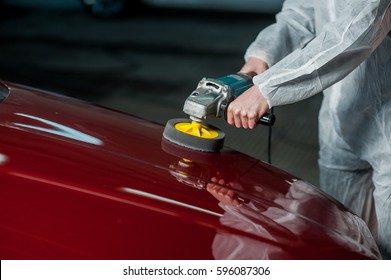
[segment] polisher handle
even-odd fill
[[[275,122],[275,118],[276,119],[274,114],[267,113],[265,114],[258,120],[257,124],[259,124],[267,126],[273,126]]]
[[[276,118],[274,114],[269,113],[265,113],[257,122],[257,124],[258,124],[271,127],[274,125]],[[225,111],[225,118],[227,121],[227,111]]]

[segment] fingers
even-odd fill
[[[230,113],[228,110],[227,119],[228,123],[237,127],[238,128],[248,128],[252,129],[256,127],[258,119],[258,114],[254,112],[249,112],[244,109],[240,110],[239,108],[232,107]]]
[[[253,86],[248,90],[241,95],[235,100],[231,102],[227,110],[227,121],[230,125],[234,125],[238,128],[247,128],[252,129],[256,127],[258,121],[262,115],[266,113],[268,109],[268,105],[266,100],[260,92],[257,86]]]
[[[212,183],[207,184],[207,191],[211,194],[218,200],[224,204],[233,206],[237,206],[241,204],[241,203],[238,199],[238,198],[237,194],[233,191],[225,187],[222,187],[225,185],[225,181],[222,179],[218,180],[215,178],[211,178]]]
[[[207,184],[207,189],[208,191],[212,191],[218,193],[216,192],[224,191],[225,188],[223,186],[227,185],[226,184],[225,180],[221,179],[217,179],[216,177],[212,177],[211,180],[211,182]]]

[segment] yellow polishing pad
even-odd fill
[[[166,125],[163,132],[163,138],[173,143],[186,148],[198,151],[215,153],[220,151],[223,148],[224,144],[225,133],[219,129],[211,125],[203,125],[199,122],[193,121],[192,122],[188,119],[182,118],[178,118],[169,120]]]
[[[215,130],[199,123],[194,121],[190,122],[192,123],[186,122],[180,122],[175,124],[175,129],[184,133],[192,135],[197,137],[204,138],[214,138],[218,137],[218,132]]]

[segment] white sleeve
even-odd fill
[[[245,54],[245,61],[250,57],[256,57],[261,59],[267,63],[269,67],[276,63],[296,49],[302,48],[311,40],[315,37],[315,32],[314,11],[313,4],[314,0],[286,0],[283,5],[282,10],[276,16],[276,23],[273,24],[262,30],[258,35],[254,42],[250,45]]]
[[[268,101],[270,107],[292,103],[309,97],[322,91],[345,77],[368,57],[381,43],[391,29],[391,0],[346,0],[347,9],[339,19],[324,26],[323,31],[301,49],[297,49],[264,72],[253,79],[254,82]]]

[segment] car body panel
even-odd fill
[[[0,104],[0,259],[236,259],[354,259],[379,258],[379,252],[363,221],[334,200],[307,183],[266,163],[226,148],[217,154],[192,151],[170,143],[162,138],[163,126],[122,113],[66,97],[10,83],[2,82],[10,89],[10,94]],[[227,204],[227,198],[237,202],[235,206]],[[218,190],[218,194],[211,192],[213,188]],[[217,178],[219,183],[213,183],[213,178]]]

